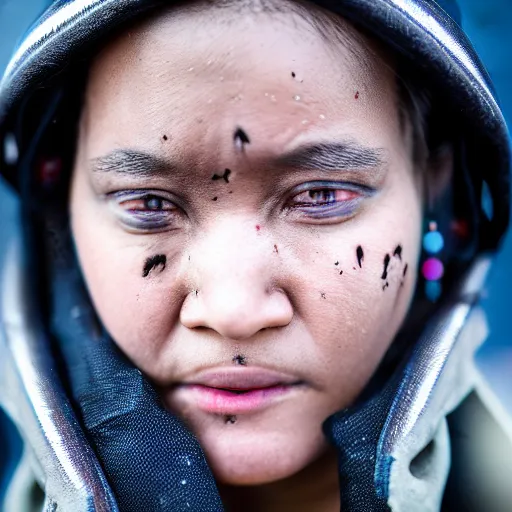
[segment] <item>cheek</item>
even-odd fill
[[[125,247],[121,250],[119,245],[114,242],[107,243],[92,253],[86,249],[89,243],[77,241],[78,249],[85,256],[80,260],[94,306],[107,330],[120,348],[140,369],[150,374],[158,374],[162,359],[161,354],[165,349],[165,342],[179,316],[179,305],[173,294],[176,270],[175,260],[168,258],[166,268],[156,277],[147,277],[148,282],[141,276],[149,250],[137,247],[129,249]],[[115,263],[105,264],[105,259],[115,252],[124,254]],[[159,247],[159,254],[165,250]]]
[[[179,301],[175,297],[183,291],[183,286],[179,289],[171,284],[177,282],[181,256],[175,249],[163,240],[156,243],[150,237],[127,234],[117,227],[102,206],[95,201],[83,200],[82,192],[73,193],[72,210],[72,231],[82,271],[94,306],[105,327],[117,344],[142,370],[150,367],[158,372],[159,363],[162,359],[159,355],[170,332],[179,315]]]
[[[376,213],[350,227],[342,227],[339,234],[329,233],[317,238],[315,244],[310,246],[298,244],[295,253],[296,260],[291,266],[299,269],[294,278],[300,282],[301,291],[297,301],[297,310],[315,343],[313,360],[318,362],[317,371],[328,393],[330,402],[327,406],[333,411],[347,405],[355,399],[372,375],[401,327],[409,308],[415,290],[419,256],[421,215],[419,207],[411,201],[407,219],[393,209],[387,209],[387,215]]]

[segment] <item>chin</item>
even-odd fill
[[[216,479],[220,484],[232,486],[255,486],[267,484],[289,478],[303,470],[321,456],[327,450],[327,443],[320,432],[316,433],[301,431],[297,427],[294,432],[287,429],[270,431],[251,427],[249,418],[240,418],[239,424],[231,425],[229,429],[224,428],[219,431],[215,428],[198,433],[198,437]]]

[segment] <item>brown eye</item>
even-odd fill
[[[361,195],[354,191],[343,189],[315,189],[302,192],[294,197],[292,201],[295,205],[312,206],[334,204],[352,200],[357,198]]]

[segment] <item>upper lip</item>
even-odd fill
[[[245,390],[265,388],[282,385],[291,385],[301,383],[300,379],[285,373],[259,367],[234,367],[230,368],[220,367],[201,371],[193,376],[193,377],[182,382],[182,384],[189,385],[200,385],[208,387],[222,389]]]

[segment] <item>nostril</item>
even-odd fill
[[[183,303],[180,313],[180,322],[189,329],[209,329],[216,332],[223,338],[230,340],[240,340],[249,339],[255,335],[269,329],[287,326],[293,318],[293,307],[289,297],[282,289],[269,286],[266,282],[257,281],[247,279],[242,281],[239,274],[236,279],[222,280],[217,276],[206,283],[202,283],[201,287],[189,289],[188,296]]]
[[[208,327],[199,325],[199,326],[188,327],[199,333],[209,333],[207,332],[212,330]]]

